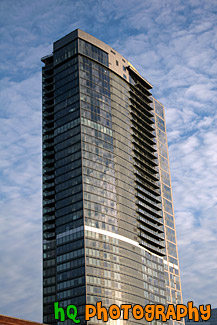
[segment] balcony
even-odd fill
[[[147,103],[148,104],[152,103],[152,99],[148,98],[153,95],[152,94],[148,92],[148,94],[145,93],[141,91],[142,90],[138,87],[138,83],[136,87],[136,85],[132,86],[131,85],[130,92],[141,100]]]
[[[55,195],[55,191],[53,190],[50,191],[48,190],[49,191],[45,190],[43,192],[43,196],[47,198],[49,197],[53,197]]]
[[[54,163],[54,158],[49,158],[51,159],[44,158],[43,161],[43,166],[45,167],[46,166],[47,167],[49,165],[53,165]]]
[[[142,215],[145,219],[148,218],[152,220],[150,221],[153,221],[159,225],[163,225],[163,218],[156,217],[156,216],[146,211],[139,207],[137,210],[137,213]]]
[[[47,215],[49,216],[45,216],[44,215],[43,220],[44,223],[54,221],[55,220],[55,216],[53,215]]]
[[[155,216],[159,218],[163,217],[162,216],[162,211],[157,210],[159,211],[157,211],[154,209],[150,207],[150,206],[139,200],[136,202],[136,204],[141,206],[149,211],[150,214],[150,212],[154,213]]]
[[[149,151],[152,152],[157,150],[157,146],[156,143],[153,143],[152,138],[150,142],[150,138],[148,138],[144,136],[142,137],[135,133],[137,132],[134,132],[133,134],[133,140],[137,143],[141,145],[146,148],[148,148]]]
[[[152,126],[154,123],[152,119],[152,116],[147,116],[146,112],[138,108],[136,107],[138,106],[132,106],[131,104],[131,108],[132,108],[131,114],[135,116],[135,118],[141,119],[145,124],[146,122],[146,125],[151,127],[152,128],[154,127]]]
[[[145,147],[144,146],[140,140],[140,142],[134,138],[132,141],[134,145],[135,150],[136,150],[140,153],[145,156],[150,160],[151,160],[151,162],[154,160],[158,159],[158,154],[154,148],[152,146],[152,151],[149,150]]]
[[[51,151],[52,150],[54,145],[53,141],[49,142],[46,141],[46,143],[44,140],[43,149],[48,149],[49,151],[49,147]]]
[[[136,188],[139,192],[140,190],[143,194],[147,194],[147,196],[153,198],[153,201],[161,205],[161,199],[160,197],[155,195],[151,193],[142,186],[138,185],[136,185]]]
[[[53,112],[49,113],[43,114],[44,115],[43,118],[43,125],[50,124],[48,123],[54,122],[53,117]],[[46,114],[46,118],[45,116]]]
[[[152,187],[152,188],[159,189],[160,187],[160,183],[157,181],[153,182],[153,181],[154,180],[149,177],[145,175],[139,171],[135,169],[134,172],[135,175],[142,179],[142,180],[145,184],[145,180],[148,184],[148,185]]]
[[[143,124],[145,123],[140,123],[139,121],[132,118],[132,128],[134,127],[136,131],[140,131],[141,133],[145,135],[149,138],[151,139],[155,137],[156,137],[156,133],[154,134],[155,131],[154,130],[150,130]]]
[[[47,173],[55,172],[54,171],[54,167],[45,167],[43,170],[44,174]]]
[[[138,228],[143,230],[151,234],[152,234],[158,238],[161,238],[159,239],[163,240],[165,239],[163,235],[156,231],[152,230],[149,228],[143,225],[139,224]]]
[[[45,182],[50,183],[52,182],[50,181],[54,182],[54,174],[49,174],[51,175],[45,175],[47,176],[43,175],[43,183],[47,183]]]
[[[43,71],[47,71],[53,69],[53,63],[52,63],[45,65],[42,69]]]
[[[55,224],[51,223],[53,224],[49,224],[43,225],[43,229],[44,231],[48,230],[52,230],[50,229],[54,230],[55,226]]]
[[[49,77],[45,77],[44,79],[44,77],[42,78],[43,86],[46,87],[52,86],[54,82],[53,78],[50,76]]]
[[[141,83],[137,82],[136,83],[134,86],[137,90],[139,88],[142,93],[143,91],[146,95],[147,96],[152,96],[152,95]]]
[[[135,161],[134,165],[138,171],[142,173],[142,175],[147,176],[155,182],[158,182],[160,178],[159,179],[159,175],[150,171],[150,169],[145,168],[138,163],[136,162]]]
[[[50,239],[48,240],[55,239],[56,235],[55,232],[44,232],[43,237],[45,239]]]
[[[54,138],[54,135],[52,134],[44,134],[43,136],[43,140],[46,140],[44,141],[49,140]]]
[[[137,192],[136,195],[138,198],[143,200],[147,203],[148,203],[152,206],[158,211],[160,211],[162,207],[160,203],[158,203],[154,200],[152,200],[141,194],[142,193]]]
[[[43,114],[45,110],[49,112],[52,110],[53,112],[54,107],[54,103],[53,102],[49,103],[51,104],[43,103]]]
[[[156,148],[153,146],[152,146],[145,141],[137,138],[133,136],[133,138],[132,142],[142,150],[145,150],[143,151],[148,152],[148,154],[152,155],[156,152]]]
[[[142,240],[138,242],[140,243],[139,244],[144,247],[155,253],[156,253],[161,256],[165,256],[165,251],[164,249],[160,249]]]
[[[164,233],[164,229],[162,225],[160,225],[156,224],[152,219],[152,222],[143,217],[139,215],[137,220],[140,222],[145,223],[147,225],[148,225],[157,231],[161,233]]]
[[[149,241],[155,245],[159,246],[161,248],[165,248],[164,239],[162,243],[160,240],[157,240],[153,238],[153,237],[146,234],[141,231],[140,232],[140,237],[144,238],[148,241]]]
[[[156,138],[151,137],[151,138],[149,137],[145,134],[133,126],[132,128],[134,133],[133,132],[133,136],[136,136],[139,140],[143,139],[151,145],[155,145],[156,147],[157,142]]]
[[[153,110],[153,109],[150,105],[151,102],[152,104],[152,99],[151,101],[148,97],[144,96],[143,97],[139,95],[138,90],[132,90],[132,89],[131,87],[130,92],[131,95],[130,100],[131,100],[135,101],[138,105],[144,107],[149,111]]]
[[[43,185],[43,190],[46,189],[51,188],[55,186],[55,183],[53,182],[49,183],[47,183]]]
[[[148,172],[152,174],[159,174],[159,168],[158,166],[154,166],[151,164],[150,163],[147,159],[144,159],[140,156],[135,154],[134,160],[135,158],[135,163],[139,165],[140,167],[140,168],[144,169]]]
[[[43,152],[43,157],[46,157],[44,158],[51,156],[53,156],[55,152],[53,151],[55,150],[47,150]]]
[[[55,202],[55,199],[45,199],[44,201],[43,199],[43,204],[46,205],[48,205]]]
[[[43,107],[45,105],[49,106],[54,105],[54,102],[53,97],[48,98],[44,96],[43,97],[43,101],[42,99]]]
[[[158,158],[153,159],[149,157],[151,156],[145,152],[146,151],[140,149],[138,146],[134,146],[133,149],[134,153],[135,151],[135,157],[136,155],[137,159],[139,159],[140,155],[142,159],[140,160],[146,161],[144,162],[148,161],[148,165],[153,166],[158,166],[158,160],[155,160]]]
[[[47,118],[51,118],[46,121],[49,121],[54,119],[54,111],[48,112],[44,110],[43,113],[43,119],[45,119],[45,122]]]
[[[154,195],[156,196],[160,196],[161,195],[160,188],[154,188],[152,185],[154,184],[149,185],[151,184],[149,184],[140,178],[136,178],[136,184],[141,186],[148,190],[150,192]]]
[[[43,212],[44,214],[48,214],[55,211],[55,207],[51,207],[49,208],[43,208]]]

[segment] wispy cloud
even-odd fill
[[[51,43],[76,28],[81,28],[112,46],[128,58],[131,62],[154,86],[153,94],[166,105],[167,125],[177,229],[183,293],[185,301],[193,300],[197,303],[211,303],[217,307],[217,299],[215,286],[217,282],[216,273],[217,262],[216,254],[217,234],[216,220],[217,156],[215,147],[217,142],[217,124],[216,105],[217,99],[216,84],[217,16],[214,10],[212,1],[182,0],[124,1],[124,7],[122,1],[86,1],[51,0],[34,2],[22,0],[18,2],[11,0],[0,1],[1,23],[0,27],[1,39],[0,124],[1,151],[0,196],[0,248],[1,270],[0,274],[1,292],[1,299],[0,313],[41,321],[41,150],[41,95],[40,58],[52,51]]]
[[[2,89],[0,93],[1,100],[0,135],[1,141],[0,145],[1,155],[0,165],[1,169],[0,186],[1,190],[0,199],[1,212],[0,221],[0,227],[1,231],[0,240],[0,258],[1,270],[0,274],[1,292],[1,313],[22,317],[41,320],[41,200],[41,117],[40,108],[41,96],[40,75],[38,73],[33,75],[28,79],[18,82],[11,81],[4,79],[1,81]]]

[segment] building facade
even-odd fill
[[[85,324],[84,315],[84,304],[94,304],[99,300],[106,307],[112,304],[139,304],[143,306],[150,303],[155,304],[181,303],[182,299],[173,208],[164,108],[151,94],[151,86],[126,59],[109,46],[81,30],[76,30],[54,43],[52,54],[41,59],[45,65],[42,69],[43,81],[43,310],[45,323],[55,323],[53,303],[57,300],[63,308],[72,303],[78,307],[81,324]],[[140,321],[132,318],[128,321],[120,320],[118,324],[144,324],[144,320]],[[88,324],[96,324],[101,322],[93,318]]]

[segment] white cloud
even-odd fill
[[[41,114],[40,110],[41,102],[41,95],[40,74],[35,74],[28,79],[21,82],[12,82],[5,79],[1,81],[2,86],[0,94],[1,99],[2,111],[0,134],[1,141],[0,145],[1,155],[1,160],[0,162],[2,174],[0,178],[0,185],[1,189],[0,202],[1,209],[0,216],[0,244],[1,270],[0,274],[1,292],[1,309],[2,313],[23,318],[32,319],[41,320],[41,151]]]
[[[2,43],[0,44],[1,56],[0,68],[2,72],[0,99],[1,174],[0,179],[1,192],[0,197],[0,255],[2,268],[0,273],[1,291],[1,312],[29,319],[41,321],[41,134],[41,93],[40,58],[51,52],[51,43],[72,30],[79,27],[103,40],[123,54],[154,86],[153,93],[167,107],[166,114],[175,208],[184,301],[193,300],[197,303],[211,303],[217,307],[216,289],[216,233],[216,179],[217,158],[216,105],[217,99],[216,86],[217,82],[216,77],[217,21],[212,2],[191,0],[143,1],[121,1],[101,2],[87,1],[51,0],[34,2],[22,0],[18,3],[12,0],[1,0],[0,5],[1,19],[2,25],[0,29]]]

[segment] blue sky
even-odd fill
[[[78,27],[107,43],[127,58],[154,87],[153,93],[166,107],[166,115],[175,212],[184,303],[193,300],[196,305],[212,303],[212,307],[217,307],[217,114],[217,2],[213,0],[139,0],[135,1],[105,0],[100,1],[54,0],[0,0],[0,7],[0,139],[0,308],[0,313],[37,321],[42,321],[41,226],[41,65],[40,58],[52,52],[52,43]]]

